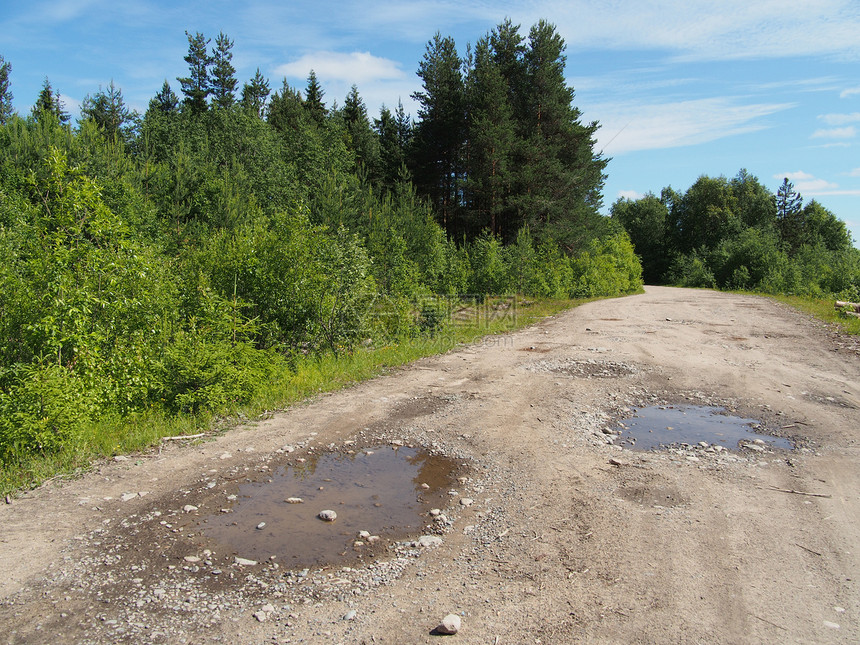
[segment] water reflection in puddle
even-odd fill
[[[406,447],[393,448],[386,446],[351,454],[328,454],[310,458],[302,465],[280,468],[271,478],[271,482],[251,482],[239,485],[233,502],[225,500],[223,512],[203,518],[200,529],[204,536],[244,558],[263,560],[275,555],[282,566],[295,568],[344,563],[358,559],[371,552],[373,542],[355,546],[361,530],[380,537],[377,546],[420,533],[430,508],[443,505],[448,500],[448,491],[456,480],[459,464],[454,460]],[[334,510],[338,516],[334,522],[321,521],[317,515],[324,510]]]
[[[760,425],[757,420],[726,415],[724,408],[704,406],[654,406],[636,409],[631,417],[620,420],[621,437],[617,443],[627,445],[637,450],[652,450],[664,446],[682,444],[694,445],[705,442],[711,445],[720,445],[729,450],[737,450],[739,440],[761,441],[769,447],[789,450],[793,447],[788,439],[755,433],[754,426]]]

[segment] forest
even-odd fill
[[[856,249],[844,222],[813,199],[807,204],[786,177],[775,195],[744,169],[731,179],[702,176],[684,193],[678,193],[670,187],[664,188],[659,197],[651,194],[637,200],[620,199],[611,206],[611,217],[626,229],[642,262],[644,279],[647,283],[753,291],[774,294],[792,294],[816,297],[838,294],[842,300],[860,301],[860,250]]]
[[[476,308],[496,293],[559,299],[620,295],[641,289],[641,266],[623,226],[599,212],[606,160],[593,150],[597,123],[583,123],[564,78],[565,43],[550,23],[538,22],[523,36],[519,27],[504,21],[460,56],[452,39],[435,35],[417,69],[423,88],[414,97],[421,109],[414,121],[399,104],[371,118],[356,86],[338,103],[327,104],[317,76],[311,72],[302,91],[284,82],[274,89],[259,71],[240,88],[232,62],[234,42],[222,32],[214,39],[186,32],[188,76],[165,82],[142,115],[130,110],[114,82],[86,97],[74,124],[47,77],[29,115],[12,111],[12,64],[0,57],[0,399],[0,464],[24,464],[32,456],[78,451],[92,438],[92,427],[111,419],[113,429],[131,427],[142,417],[175,418],[235,413],[271,384],[289,382],[310,362],[445,333],[454,308]],[[107,455],[123,442],[102,440]]]

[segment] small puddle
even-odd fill
[[[275,556],[280,564],[288,568],[316,567],[325,564],[339,565],[358,560],[385,547],[391,541],[418,535],[427,521],[426,513],[433,507],[443,507],[449,500],[448,490],[455,484],[460,464],[455,460],[407,447],[380,446],[350,454],[333,453],[311,458],[298,466],[282,467],[271,476],[271,481],[239,484],[234,500],[223,503],[228,511],[203,517],[199,528],[205,537],[241,557],[260,561]],[[365,531],[380,538],[356,547],[360,531]],[[332,522],[321,521],[317,515],[324,510],[334,510],[338,518]]]
[[[666,446],[683,444],[694,445],[704,442],[710,445],[720,445],[729,450],[738,450],[740,441],[745,440],[752,442],[758,440],[772,448],[790,450],[794,447],[788,439],[756,433],[753,428],[761,424],[757,420],[726,415],[724,408],[705,406],[654,406],[636,409],[631,417],[620,420],[621,433],[618,444],[627,445],[636,450],[653,450]]]

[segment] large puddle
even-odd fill
[[[382,548],[391,541],[417,535],[428,522],[427,513],[432,507],[442,507],[450,498],[448,492],[456,481],[459,465],[455,460],[407,447],[383,446],[348,454],[333,453],[309,458],[303,464],[281,468],[270,477],[271,481],[242,483],[225,501],[221,512],[201,519],[200,530],[203,535],[239,557],[259,561],[275,557],[278,563],[289,568],[302,568],[356,561]],[[321,511],[335,511],[335,521],[325,521],[319,518]]]
[[[620,437],[616,443],[638,450],[651,450],[672,445],[698,445],[703,442],[711,446],[720,446],[729,450],[738,450],[740,441],[787,450],[794,448],[788,439],[756,433],[754,428],[761,425],[757,420],[726,415],[724,408],[704,406],[654,406],[635,409],[633,415],[619,421]]]

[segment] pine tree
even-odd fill
[[[486,228],[494,235],[501,235],[512,240],[515,236],[519,225],[509,207],[508,201],[510,190],[510,167],[516,141],[509,87],[501,66],[493,55],[490,38],[483,38],[477,42],[467,80],[467,93],[469,109],[469,148],[466,193],[475,235]]]
[[[5,124],[14,113],[12,103],[13,95],[10,89],[10,76],[12,68],[11,63],[5,61],[4,57],[0,53],[0,125]]]
[[[235,102],[235,92],[237,85],[237,81],[235,77],[235,69],[232,64],[232,48],[234,43],[222,31],[216,39],[211,58],[212,67],[211,76],[211,93],[213,97],[213,105],[222,108],[231,108]]]
[[[398,180],[401,166],[406,162],[405,151],[401,144],[397,121],[388,108],[383,105],[380,110],[380,115],[378,119],[374,119],[374,129],[377,137],[380,161],[380,180],[384,188],[390,191],[394,188]]]
[[[347,147],[355,154],[356,164],[356,169],[361,169],[373,180],[378,180],[380,173],[378,165],[379,153],[378,143],[369,122],[366,106],[360,96],[356,85],[352,85],[350,91],[345,100],[344,106],[341,111],[348,136]]]
[[[183,59],[189,64],[189,77],[177,78],[181,85],[181,90],[185,96],[184,102],[194,114],[200,114],[206,111],[208,98],[212,91],[209,69],[212,62],[207,50],[210,40],[205,38],[204,34],[197,32],[193,37],[186,31],[189,46],[188,53]]]
[[[91,120],[104,130],[106,136],[127,136],[130,128],[139,116],[127,107],[124,102],[121,90],[116,85],[112,79],[106,91],[101,90],[91,97],[87,95],[82,102],[81,111],[82,120]]]
[[[573,106],[574,91],[566,83],[564,76],[566,61],[564,41],[551,24],[541,20],[531,28],[524,57],[525,69],[525,82],[520,103],[522,111],[518,119],[521,147],[516,166],[519,172],[516,189],[519,211],[536,234],[557,239],[571,252],[599,232],[603,221],[598,212],[602,202],[602,190],[606,160],[594,152],[595,134],[599,126],[596,122],[585,125],[581,123],[581,112]]]
[[[274,128],[283,133],[294,132],[303,128],[306,120],[310,118],[304,106],[300,93],[289,85],[284,77],[281,89],[273,94],[267,109],[267,122]]]
[[[172,114],[178,112],[178,105],[179,101],[178,97],[171,88],[167,80],[165,80],[161,90],[150,100],[147,111],[155,111],[164,114]]]
[[[777,228],[783,242],[793,251],[799,247],[803,236],[804,221],[804,214],[802,206],[802,196],[794,188],[792,182],[786,177],[778,190],[776,202],[777,206]]]
[[[419,66],[418,75],[423,81],[423,91],[414,93],[411,97],[419,103],[418,122],[415,127],[411,159],[416,184],[420,192],[429,197],[436,208],[447,231],[457,237],[463,232],[463,223],[457,220],[462,200],[461,186],[464,175],[464,156],[466,132],[466,110],[464,84],[462,74],[462,61],[457,52],[454,40],[449,37],[444,38],[437,32],[427,45],[425,55]]]
[[[328,112],[322,100],[324,93],[319,83],[315,72],[311,70],[308,77],[304,101],[304,106],[314,122],[318,125],[322,126],[328,113]]]
[[[266,105],[270,92],[269,82],[261,73],[258,67],[253,78],[243,86],[242,95],[242,106],[263,118],[266,112]]]
[[[62,124],[67,124],[70,119],[69,114],[64,110],[59,91],[54,91],[47,76],[33,109],[32,114],[34,119],[39,120],[43,114],[51,114]]]

